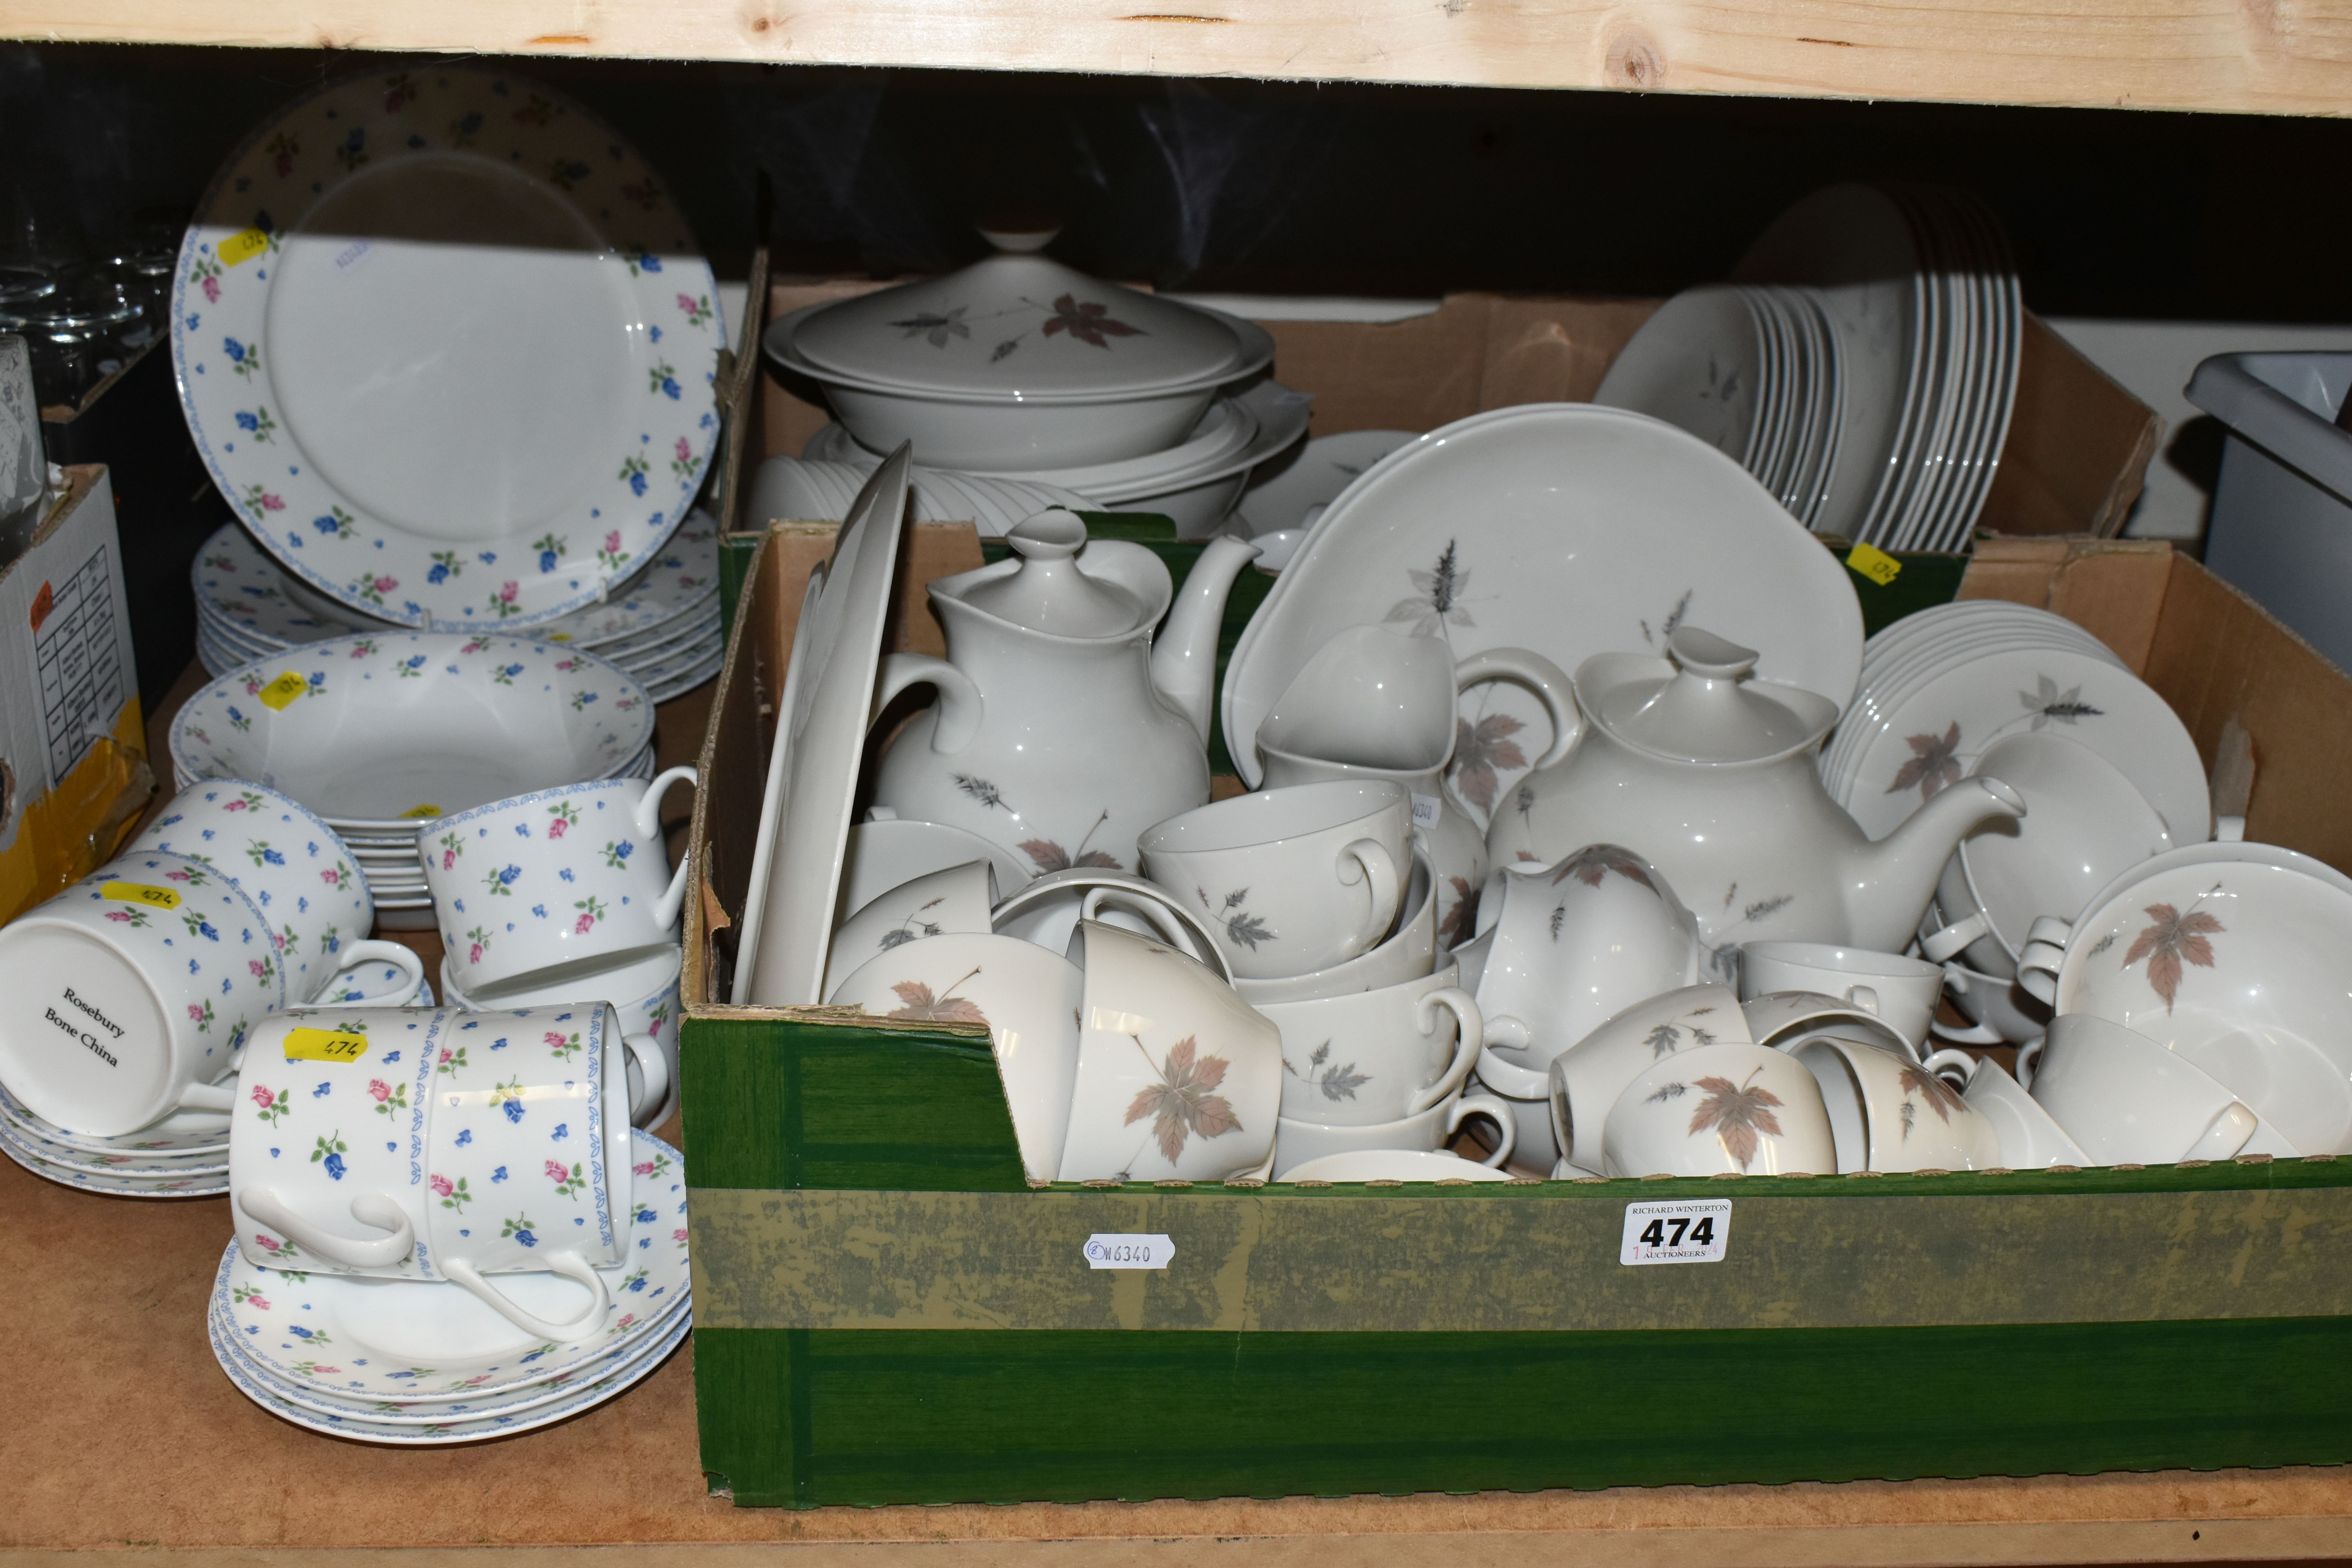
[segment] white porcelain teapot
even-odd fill
[[[1752,679],[1757,653],[1686,625],[1669,636],[1671,660],[1622,653],[1589,658],[1572,678],[1586,725],[1564,759],[1525,778],[1494,816],[1487,844],[1496,863],[1551,862],[1581,845],[1606,841],[1626,846],[1657,865],[1686,900],[1719,963],[1741,942],[1763,939],[1827,942],[1895,952],[1910,939],[1946,860],[1968,829],[1994,815],[2025,816],[2025,802],[2001,780],[1974,776],[1941,792],[1885,838],[1873,843],[1822,786],[1814,750],[1839,716],[1831,700],[1797,688]]]
[[[884,662],[874,709],[911,685],[933,684],[939,700],[895,737],[881,763],[875,803],[905,816],[960,826],[1007,850],[1035,875],[1082,866],[1134,871],[1139,833],[1156,823],[1206,803],[1211,794],[1206,743],[1218,632],[1228,589],[1256,547],[1224,536],[1209,542],[1177,596],[1160,558],[1142,545],[1117,540],[1089,541],[1082,519],[1058,508],[1025,520],[1004,535],[1017,558],[931,582],[928,590],[946,633],[948,658],[897,653]]]

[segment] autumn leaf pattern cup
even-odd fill
[[[1612,1017],[1550,1063],[1541,1087],[1555,1146],[1575,1166],[1600,1170],[1604,1160],[1606,1119],[1626,1085],[1642,1071],[1679,1051],[1721,1043],[1749,1043],[1749,1032],[1737,999],[1726,986],[1709,984],[1678,989],[1636,1004]],[[1481,1080],[1496,1088],[1486,1074],[1493,1071],[1515,1093],[1524,1087],[1503,1066],[1481,1061]]]
[[[1255,1173],[1274,1151],[1283,1071],[1280,1032],[1208,967],[1160,942],[1096,921],[1084,921],[1073,935],[1069,957],[1085,972],[1078,1059],[1060,1180],[1219,1180]]]
[[[828,954],[824,994],[829,996],[844,979],[879,953],[913,941],[947,934],[988,934],[995,899],[995,876],[991,861],[980,858],[913,879],[888,890],[851,912],[835,929]]]
[[[1831,1123],[1838,1171],[1978,1170],[2001,1165],[2003,1154],[1996,1127],[1940,1075],[1945,1070],[1970,1071],[1974,1058],[1960,1050],[1939,1050],[1922,1061],[1867,1041],[1825,1031],[1782,1047],[1813,1075]]]
[[[1948,1081],[1958,1081],[1964,1100],[1991,1123],[2000,1150],[2000,1164],[2014,1169],[2031,1169],[2059,1165],[2080,1168],[2095,1163],[2000,1064],[1990,1057],[1977,1058],[1967,1069],[1948,1074]]]
[[[627,1061],[634,1053],[657,1095],[660,1056],[648,1041],[625,1041],[610,1005],[593,1004],[481,1012],[362,1009],[291,1013],[257,1028],[248,1050],[230,1143],[231,1199],[239,1247],[255,1266],[455,1282],[527,1332],[566,1344],[599,1331],[611,1300],[600,1269],[620,1262],[628,1182]],[[519,1305],[488,1277],[508,1272],[556,1272],[589,1288],[593,1305],[576,1321],[549,1323]]]
[[[183,1110],[226,1111],[235,1100],[236,1086],[223,1083],[249,1029],[287,1003],[286,983],[269,923],[249,898],[211,865],[152,850],[116,859],[0,929],[0,1083],[34,1115],[62,1129],[96,1137],[123,1136]]]
[[[264,785],[238,780],[205,780],[180,792],[130,847],[181,855],[211,866],[246,893],[268,922],[290,1000],[308,1000],[329,989],[340,971],[372,957],[400,963],[377,942],[363,952],[353,944],[367,936],[375,920],[373,895],[345,844],[320,818],[293,799]]]
[[[1454,984],[1457,974],[1450,963],[1429,977],[1376,990],[1306,1001],[1262,1004],[1256,1009],[1281,1031],[1283,1058],[1281,1111],[1286,1118],[1340,1125],[1384,1123],[1420,1114],[1459,1093],[1476,1058],[1484,1026],[1474,999]]]
[[[419,844],[452,978],[478,1004],[500,1005],[510,994],[543,994],[549,987],[634,962],[652,950],[676,944],[689,866],[670,867],[661,827],[660,807],[671,784],[696,782],[696,769],[679,766],[644,784],[622,777],[570,784],[477,807],[435,822]]]
[[[1947,980],[1941,964],[1900,955],[1826,943],[1760,942],[1743,944],[1739,959],[1739,998],[1744,1003],[1772,993],[1800,992],[1828,994],[1879,1018],[1917,1052],[1922,1047]]]
[[[1281,1118],[1276,1131],[1274,1163],[1274,1179],[1286,1180],[1297,1167],[1343,1154],[1380,1152],[1433,1152],[1440,1150],[1474,1119],[1485,1121],[1495,1129],[1496,1147],[1477,1163],[1498,1170],[1514,1152],[1514,1121],[1508,1105],[1491,1096],[1456,1093],[1419,1114],[1377,1124],[1341,1124]]]
[[[1347,994],[1405,983],[1434,973],[1438,950],[1437,894],[1431,860],[1420,835],[1415,835],[1412,870],[1402,901],[1405,911],[1386,938],[1371,951],[1322,971],[1268,979],[1236,976],[1233,984],[1239,994],[1254,1005]],[[1464,987],[1475,991],[1475,980],[1465,979]],[[1484,956],[1482,947],[1473,956]]]
[[[1409,791],[1390,781],[1344,781],[1308,784],[1228,798],[1167,819],[1146,830],[1138,842],[1148,878],[1203,912],[1235,977],[1270,978],[1307,973],[1355,958],[1378,945],[1401,911],[1412,828]]]
[[[2191,1159],[2223,1160],[2244,1150],[2261,1125],[2254,1110],[2182,1054],[2119,1024],[2084,1012],[2055,1016],[2043,1041],[2021,1052],[2020,1067],[2032,1097],[2095,1164],[2169,1163]]]
[[[1000,901],[991,914],[991,922],[998,934],[1014,936],[1060,952],[1065,952],[1079,921],[1099,921],[1144,935],[1155,935],[1231,979],[1231,972],[1207,921],[1158,885],[1129,873],[1092,868],[1071,868],[1037,878]]]
[[[1008,935],[949,933],[894,945],[867,960],[827,995],[830,1005],[856,1008],[902,1028],[951,1023],[987,1027],[1011,1113],[1024,1170],[1032,1181],[1055,1181],[1061,1168],[1079,1063],[1079,1027],[1086,976],[1065,954]]]
[[[1605,1119],[1603,1173],[1612,1176],[1828,1173],[1837,1171],[1835,1142],[1817,1081],[1804,1066],[1782,1052],[1754,1045],[1720,1044],[1675,1052],[1642,1073],[1623,1090]]]

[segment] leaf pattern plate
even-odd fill
[[[700,486],[718,432],[714,376],[724,338],[714,280],[664,184],[636,151],[583,108],[526,79],[473,66],[434,64],[337,79],[293,100],[257,128],[217,173],[181,244],[170,328],[180,398],[195,444],[222,495],[287,571],[334,602],[397,625],[476,630],[541,625],[596,602],[666,543]]]
[[[1597,652],[1658,652],[1668,631],[1685,618],[1760,651],[1759,674],[1845,702],[1855,688],[1863,641],[1859,606],[1845,570],[1735,461],[1693,436],[1644,416],[1586,405],[1536,404],[1486,412],[1430,433],[1388,455],[1351,483],[1316,522],[1234,649],[1221,693],[1225,734],[1250,737],[1290,681],[1328,638],[1349,626],[1382,622],[1447,640],[1458,657],[1506,646],[1529,647],[1569,671]],[[1551,737],[1540,707],[1517,689],[1497,683],[1465,692],[1459,716],[1475,728],[1496,713],[1518,721],[1523,754],[1539,757]],[[1240,772],[1255,788],[1261,772],[1253,747],[1234,746]],[[1498,776],[1496,800],[1513,780]]]

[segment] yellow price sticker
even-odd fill
[[[261,688],[257,695],[263,704],[275,710],[281,710],[309,691],[309,683],[299,675],[289,670]]]
[[[1854,546],[1844,560],[1849,568],[1881,586],[1890,585],[1903,571],[1903,563],[1893,556],[1867,543],[1861,543]]]
[[[436,817],[444,815],[442,808],[433,804],[421,804],[401,814],[403,819],[421,819]]]
[[[568,643],[574,640],[571,634],[560,632],[546,633],[542,640],[562,643]]]
[[[369,1042],[365,1035],[310,1027],[298,1027],[289,1031],[284,1043],[285,1060],[290,1061],[311,1061],[350,1063],[359,1061],[369,1050]]]
[[[267,252],[269,243],[267,232],[257,227],[249,227],[220,242],[217,253],[224,266],[233,267]]]
[[[161,887],[111,879],[101,886],[100,896],[106,899],[166,910],[177,909],[182,900],[181,896],[175,889]]]

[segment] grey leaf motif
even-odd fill
[[[879,944],[880,950],[887,952],[917,940],[913,935],[902,928],[894,928],[883,933]]]
[[[1396,602],[1386,614],[1385,620],[1412,622],[1416,628],[1441,635],[1447,625],[1475,626],[1477,623],[1461,605],[1470,581],[1470,570],[1460,564],[1457,542],[1450,540],[1429,571],[1408,567],[1407,574],[1417,595]]]
[[[2086,950],[2086,956],[2095,956],[2104,952],[2113,946],[2116,940],[2116,933],[2110,931],[2104,935],[2094,944]]]
[[[1679,1098],[1688,1092],[1688,1085],[1679,1081],[1668,1082],[1644,1099],[1644,1103],[1660,1103]]]
[[[1717,1042],[1717,1037],[1706,1029],[1692,1026],[1690,1030],[1695,1047],[1711,1045]]]
[[[944,348],[951,338],[970,338],[970,327],[962,320],[969,307],[958,306],[944,312],[924,311],[908,318],[889,321],[889,325],[902,329],[905,340],[923,336],[934,348]]]
[[[1751,903],[1743,910],[1742,918],[1743,921],[1754,921],[1761,920],[1780,910],[1794,901],[1794,895],[1782,895]]]
[[[1309,1061],[1310,1067],[1320,1067],[1329,1058],[1331,1048],[1330,1042],[1326,1041],[1310,1055]]]
[[[952,775],[955,785],[963,794],[986,807],[1011,810],[1004,802],[997,786],[991,782],[972,775],[959,773]]]
[[[2036,694],[2017,693],[2023,708],[2033,716],[2030,729],[2039,731],[2053,721],[2072,727],[2079,718],[2103,716],[2103,710],[2080,700],[2082,688],[2079,684],[2061,691],[2053,679],[2044,675],[2038,675]]]
[[[1675,1051],[1679,1047],[1681,1031],[1673,1024],[1662,1023],[1653,1028],[1643,1042],[1653,1049],[1654,1059]]]
[[[1258,916],[1245,914],[1239,914],[1227,922],[1227,932],[1234,942],[1255,952],[1261,942],[1277,940]]]
[[[1370,1075],[1355,1072],[1353,1063],[1341,1067],[1334,1067],[1321,1077],[1318,1087],[1326,1099],[1334,1102],[1355,1099],[1357,1089],[1370,1080]]]
[[[1020,340],[1016,337],[1001,342],[992,353],[990,363],[994,363],[1000,362],[1018,348]]]

